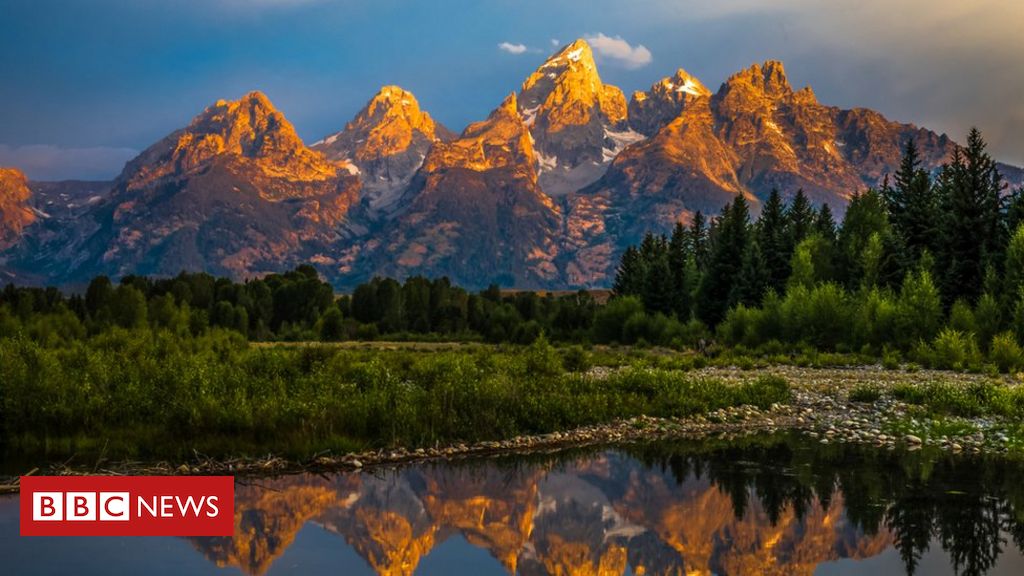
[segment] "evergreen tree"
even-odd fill
[[[789,234],[790,246],[794,247],[810,234],[814,226],[815,212],[812,206],[801,188],[797,192],[789,207],[787,214],[787,218],[789,226]]]
[[[1006,207],[1005,212],[1005,225],[1008,232],[1012,234],[1021,224],[1024,224],[1024,187],[1020,187],[1009,194],[1005,200]]]
[[[784,206],[778,191],[773,189],[763,207],[756,228],[756,234],[761,257],[766,274],[768,286],[781,295],[790,272],[789,268],[791,255],[790,245],[787,235],[787,220]]]
[[[706,269],[709,254],[708,245],[708,232],[705,218],[701,211],[697,211],[694,216],[690,228],[690,244],[698,269],[702,271]]]
[[[732,299],[739,295],[732,289],[739,280],[745,254],[749,247],[749,210],[745,199],[741,194],[724,208],[720,217],[716,223],[706,272],[702,277],[697,299],[697,311],[700,319],[710,326],[716,326],[724,317],[727,310],[736,302]]]
[[[690,247],[690,235],[681,222],[676,222],[669,244],[669,264],[672,276],[672,307],[677,317],[684,320],[689,318],[692,306],[691,297],[691,274],[690,263],[692,251]]]
[[[647,311],[651,313],[658,313],[669,315],[674,314],[674,278],[670,266],[668,246],[663,237],[659,237],[654,242],[652,251],[647,255],[648,259],[645,263],[645,270],[641,298]]]
[[[872,267],[873,282],[881,285],[891,285],[897,283],[902,269],[898,261],[899,253],[893,251],[894,240],[883,196],[871,189],[855,195],[851,199],[838,236],[838,254],[836,260],[839,277],[848,288],[854,288],[862,284],[865,277],[865,264],[869,263]],[[865,250],[870,248],[874,252],[865,256]],[[878,237],[872,242],[873,235]]]
[[[961,298],[974,302],[981,292],[986,268],[989,264],[1000,265],[1005,247],[1005,229],[1002,219],[1002,181],[994,160],[986,153],[986,145],[977,129],[971,129],[966,148],[955,150],[952,160],[941,171],[938,184],[942,214],[942,231],[939,267],[943,274],[942,289],[945,303],[949,304]]]
[[[1020,226],[1015,231],[1009,242],[1006,252],[1005,271],[1002,286],[1003,295],[1002,300],[1002,308],[1005,314],[1011,314],[1022,288],[1024,288],[1024,226]]]
[[[891,223],[895,232],[908,251],[910,260],[916,262],[926,250],[932,252],[936,251],[935,239],[937,211],[934,191],[927,171],[921,168],[921,163],[915,140],[911,138],[906,143],[900,166],[894,177],[895,186],[890,186],[887,178],[881,192],[886,203]]]
[[[837,230],[836,223],[829,204],[823,203],[816,215],[813,228],[814,232],[820,235],[828,242],[835,243],[837,239]]]
[[[641,260],[639,250],[633,246],[629,246],[624,252],[617,270],[613,285],[613,292],[615,296],[620,297],[640,294],[643,281],[643,264]]]
[[[769,283],[769,274],[763,251],[756,236],[749,244],[744,255],[738,281],[733,287],[733,292],[730,296],[730,302],[750,306],[760,306],[765,294],[769,288],[775,289]]]

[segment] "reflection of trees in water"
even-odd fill
[[[1024,464],[978,456],[936,454],[925,452],[896,452],[849,445],[817,445],[794,439],[775,441],[754,440],[745,445],[701,448],[696,444],[679,445],[666,457],[664,446],[637,449],[637,456],[649,465],[664,467],[681,483],[693,475],[704,475],[730,496],[737,519],[743,515],[752,498],[757,498],[773,524],[788,506],[802,519],[815,498],[824,510],[838,488],[844,499],[847,519],[868,536],[884,528],[893,533],[894,543],[909,574],[914,574],[923,555],[936,540],[949,555],[955,572],[966,576],[981,575],[992,569],[1010,537],[1018,548],[1024,548]]]
[[[197,538],[192,542],[218,565],[234,565],[253,575],[262,573],[289,547],[298,531],[311,521],[342,538],[378,574],[410,575],[433,549],[455,533],[488,552],[510,573],[621,574],[626,567],[653,575],[711,571],[724,574],[812,574],[820,562],[845,558],[867,558],[895,544],[909,573],[914,573],[922,556],[935,541],[948,553],[956,573],[974,575],[990,570],[1009,541],[1024,545],[1024,491],[1019,482],[1024,465],[966,456],[891,452],[844,445],[821,445],[793,437],[781,436],[718,444],[711,442],[663,444],[632,448],[627,456],[599,451],[551,456],[414,466],[390,471],[325,477],[292,475],[236,489],[236,534],[230,538]]]

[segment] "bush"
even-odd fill
[[[591,367],[591,359],[590,354],[579,345],[575,345],[565,349],[562,353],[562,363],[565,370],[569,372],[577,372],[581,373],[589,371]]]
[[[356,331],[356,339],[363,341],[373,341],[379,338],[379,331],[376,324],[361,324]]]
[[[934,368],[956,370],[960,371],[980,365],[981,356],[973,335],[960,332],[947,327],[936,337],[933,346],[932,364]]]
[[[1005,373],[1014,372],[1024,367],[1024,351],[1017,342],[1015,336],[1009,332],[1004,332],[993,337],[991,343],[988,357],[991,362],[997,367],[999,371]]]
[[[614,298],[596,313],[593,325],[593,341],[602,343],[622,342],[624,326],[628,320],[638,314],[644,314],[644,307],[638,298],[630,297]]]

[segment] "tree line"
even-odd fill
[[[687,227],[678,223],[670,236],[647,234],[640,244],[625,250],[615,277],[614,292],[620,298],[636,298],[648,313],[685,322],[696,319],[714,330],[721,341],[732,345],[809,344],[822,349],[856,350],[911,349],[921,344],[953,347],[967,355],[988,350],[998,337],[1000,347],[1024,343],[1024,191],[1008,191],[979,131],[971,130],[965,147],[956,149],[951,159],[933,174],[924,169],[914,140],[907,140],[899,169],[879,187],[854,194],[838,225],[827,203],[815,210],[801,190],[787,204],[776,189],[771,192],[756,219],[751,217],[747,200],[740,194],[709,222],[698,212]]]
[[[900,168],[878,188],[854,194],[838,224],[828,204],[815,208],[800,189],[788,202],[773,189],[755,220],[742,194],[711,219],[697,212],[686,226],[679,222],[670,235],[649,234],[622,254],[608,303],[585,290],[558,295],[502,291],[496,285],[475,293],[453,285],[447,278],[374,279],[338,297],[310,266],[243,282],[186,272],[172,278],[125,277],[116,285],[107,277],[95,277],[83,294],[65,295],[58,290],[9,286],[0,291],[0,336],[22,333],[53,345],[119,328],[164,330],[182,336],[196,336],[214,328],[235,331],[251,340],[321,340],[424,339],[530,343],[543,333],[552,341],[664,345],[679,348],[715,343],[773,352],[806,345],[821,350],[878,353],[920,351],[947,349],[964,364],[994,350],[1013,357],[1024,338],[1024,192],[1008,192],[979,132],[974,129],[948,163],[933,174],[922,168],[915,142],[907,141]]]

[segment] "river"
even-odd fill
[[[771,574],[786,575],[907,574],[1024,574],[1024,464],[988,457],[827,445],[789,435],[727,441],[675,442],[529,456],[423,464],[325,476],[308,474],[238,481],[236,488],[236,533],[229,538],[20,538],[16,497],[0,498],[0,553],[6,574],[42,574],[401,574],[475,575],[498,574]]]

